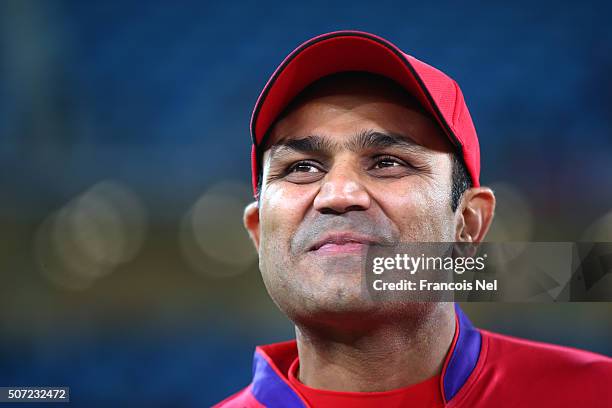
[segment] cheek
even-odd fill
[[[289,306],[298,294],[306,291],[301,287],[302,280],[293,278],[296,272],[296,258],[290,255],[290,243],[303,218],[309,207],[309,195],[303,185],[299,192],[295,187],[285,185],[281,188],[280,186],[271,185],[263,190],[260,212],[260,226],[261,230],[259,258],[259,268],[268,293],[281,310],[290,315]]]
[[[262,257],[271,256],[276,257],[281,256],[285,257],[289,249],[290,241],[301,222],[312,200],[305,188],[298,188],[291,185],[281,187],[273,184],[266,187],[262,196],[262,200],[260,211],[261,245]]]
[[[446,187],[425,179],[415,177],[401,180],[388,186],[385,190],[378,194],[377,201],[385,212],[397,226],[400,232],[401,240],[405,242],[425,242],[452,241],[454,237],[454,219],[450,204],[450,190],[446,192]]]

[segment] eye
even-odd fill
[[[284,180],[296,184],[307,184],[315,182],[321,179],[325,174],[324,168],[321,163],[310,161],[298,161],[287,167],[284,173]]]
[[[399,178],[414,174],[419,170],[412,164],[393,156],[383,155],[379,155],[371,158],[370,166],[368,170],[372,176],[383,178]]]
[[[373,167],[374,169],[378,169],[394,167],[404,166],[404,164],[398,160],[392,157],[384,156],[377,158],[377,159]]]
[[[319,168],[312,163],[304,161],[301,161],[296,163],[289,167],[287,173],[316,173],[321,171]]]

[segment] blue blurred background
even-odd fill
[[[208,406],[249,383],[254,345],[292,338],[293,329],[268,298],[258,273],[256,256],[241,225],[241,209],[251,199],[248,120],[257,95],[276,66],[294,47],[314,35],[339,29],[361,29],[386,37],[405,51],[447,72],[461,84],[481,139],[483,182],[496,190],[499,206],[489,241],[612,241],[612,34],[609,2],[519,1],[497,6],[490,2],[325,2],[87,1],[0,1],[0,326],[0,385],[68,385],[74,406]],[[610,303],[538,305],[475,304],[463,306],[477,326],[504,333],[573,346],[612,355],[612,308]]]

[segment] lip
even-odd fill
[[[324,253],[361,253],[365,247],[376,242],[375,240],[368,236],[349,232],[335,232],[327,234],[310,247],[309,252]]]

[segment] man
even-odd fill
[[[289,55],[269,80],[257,102],[251,121],[253,177],[256,200],[245,209],[244,223],[258,251],[262,276],[271,298],[295,324],[297,340],[256,348],[253,380],[248,387],[217,405],[221,407],[425,407],[612,406],[612,359],[592,353],[511,338],[474,328],[460,309],[450,302],[376,302],[363,295],[361,284],[365,250],[372,245],[390,245],[402,242],[481,242],[492,222],[495,200],[492,190],[479,185],[479,147],[476,133],[458,85],[445,74],[405,54],[388,41],[368,33],[349,31],[326,34],[310,40]]]

